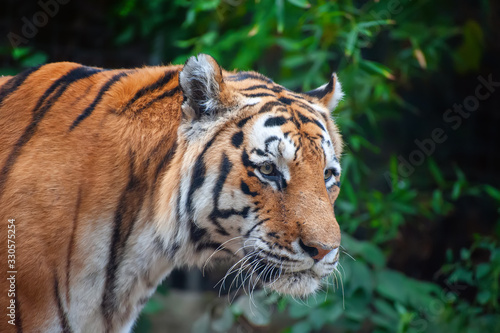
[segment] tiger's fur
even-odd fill
[[[293,93],[256,72],[226,72],[208,55],[189,58],[184,66],[149,67],[129,70],[105,70],[72,63],[54,63],[30,69],[16,76],[0,78],[0,197],[1,263],[7,263],[7,220],[15,218],[16,266],[16,326],[8,325],[5,315],[0,324],[1,331],[34,332],[129,332],[142,307],[160,282],[173,268],[183,266],[202,266],[209,260],[231,258],[269,288],[282,293],[304,296],[317,290],[321,279],[331,274],[339,260],[340,231],[332,209],[339,191],[341,136],[328,114],[342,96],[335,74],[328,84],[308,93]],[[0,283],[2,309],[9,304],[6,280],[3,276]],[[261,167],[265,164],[275,166],[274,176],[264,176]],[[333,176],[325,182],[324,170],[332,170]]]

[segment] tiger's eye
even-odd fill
[[[268,163],[261,166],[260,166],[259,170],[262,174],[267,175],[268,175],[272,174],[274,170],[274,166],[271,164]]]
[[[333,175],[333,171],[330,169],[326,170],[325,169],[324,178],[325,180],[329,180],[332,176]]]

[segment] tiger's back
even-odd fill
[[[308,93],[296,94],[255,72],[226,72],[210,56],[191,57],[184,66],[149,67],[127,70],[107,70],[70,63],[49,64],[28,70],[14,77],[0,78],[0,235],[11,235],[15,250],[0,245],[0,261],[11,260],[15,291],[0,294],[0,304],[15,304],[14,322],[0,321],[1,330],[60,332],[129,332],[142,307],[160,282],[173,268],[187,265],[202,267],[213,258],[236,260],[241,272],[246,268],[255,280],[276,291],[299,296],[309,295],[320,287],[321,279],[333,273],[338,263],[340,231],[334,215],[333,204],[339,192],[342,139],[329,114],[342,95],[336,76],[332,75],[330,82]],[[12,284],[1,276],[0,288],[7,291]]]

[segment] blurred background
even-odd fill
[[[347,96],[333,114],[345,139],[341,193],[336,205],[337,218],[343,230],[342,242],[344,249],[340,276],[329,280],[323,291],[307,300],[296,300],[256,290],[251,299],[241,289],[237,294],[217,284],[229,266],[218,267],[206,272],[178,270],[168,278],[146,306],[135,328],[137,332],[500,332],[500,127],[500,2],[491,0],[391,0],[387,1],[239,0],[99,0],[0,0],[0,75],[13,75],[27,67],[47,62],[72,61],[94,66],[113,68],[182,63],[190,56],[201,52],[212,54],[225,69],[256,70],[294,91],[308,90],[326,83],[332,71],[337,71]]]

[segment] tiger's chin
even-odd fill
[[[299,297],[305,297],[310,295],[316,292],[321,286],[321,279],[316,273],[309,269],[305,271],[293,272],[284,274],[274,281],[268,283],[264,283],[263,286],[267,289],[275,291],[281,294],[294,296]]]
[[[314,266],[308,269],[302,270],[301,271],[287,272],[276,278],[271,281],[263,281],[262,285],[266,289],[274,291],[284,295],[287,295],[304,298],[317,292],[321,287],[325,279],[334,273],[338,263],[338,261],[333,264],[333,268],[332,270],[321,267]]]

